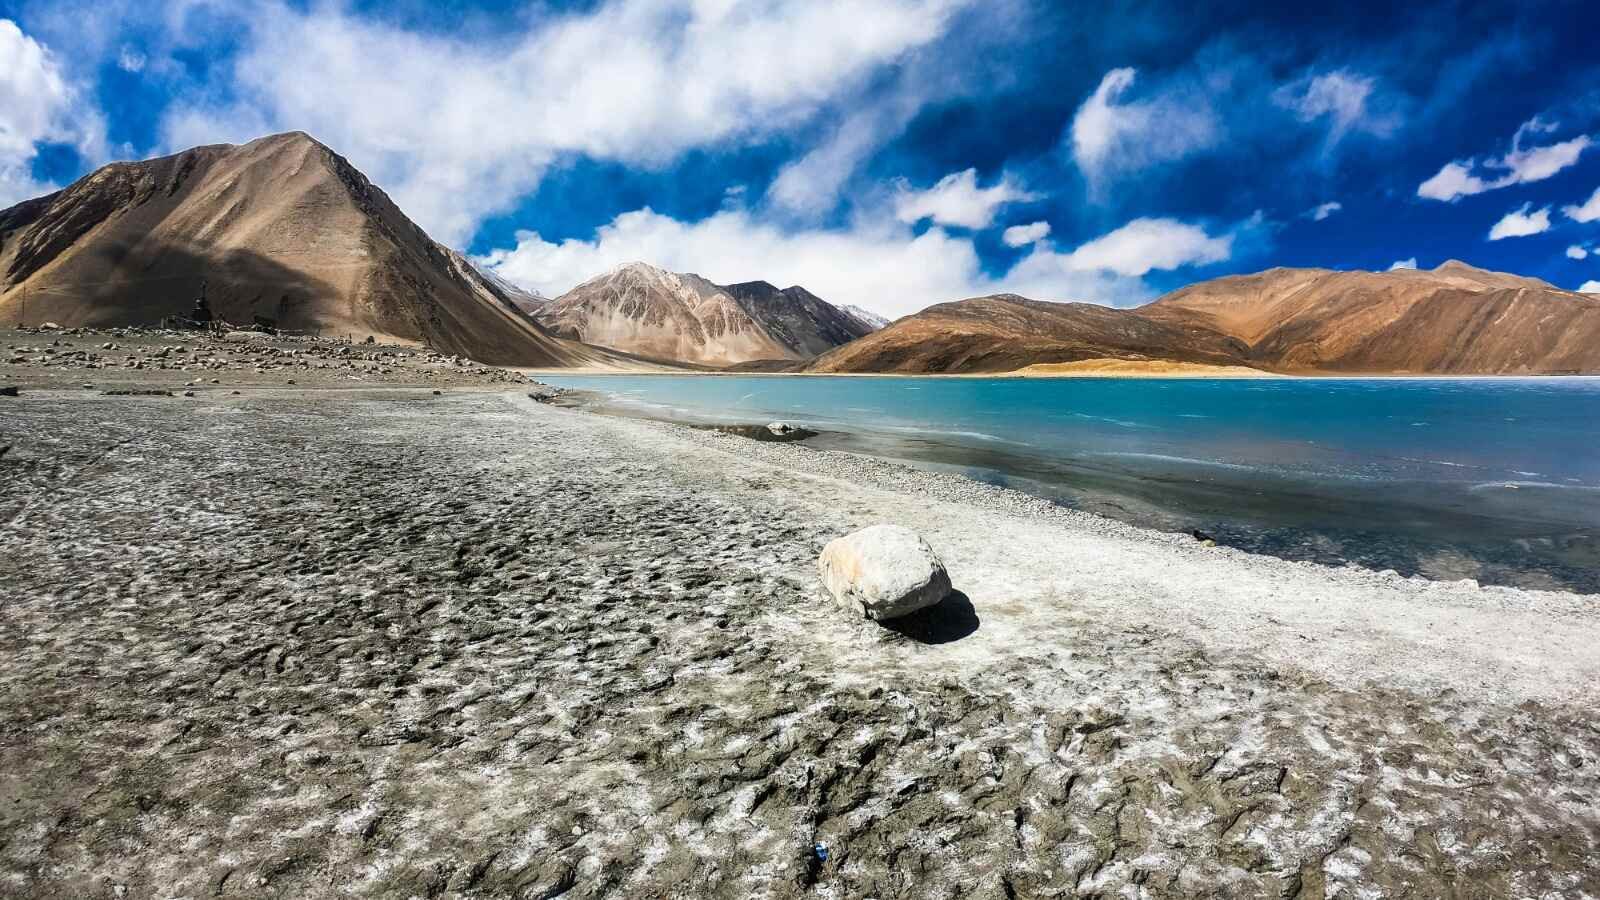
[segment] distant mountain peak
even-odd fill
[[[697,274],[672,272],[637,260],[616,267],[581,284],[538,309],[539,320],[557,334],[652,358],[715,365],[732,365],[760,360],[798,360],[808,358],[872,331],[870,326],[797,286],[781,291],[765,280],[720,286]]]

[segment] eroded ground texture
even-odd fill
[[[1464,648],[1459,686],[1438,682],[1440,652],[1405,657],[1403,642],[1347,670],[1316,655],[1324,639],[1383,644],[1382,608],[1353,630],[1267,614],[1259,634],[1142,609],[1139,596],[1231,608],[1227,593],[1184,594],[1222,557],[995,502],[982,509],[893,466],[537,406],[518,394],[416,391],[148,398],[46,392],[0,401],[0,641],[0,895],[17,897],[652,896],[705,897],[1571,897],[1600,896],[1600,741],[1593,671],[1574,655],[1546,692],[1538,653],[1476,666]],[[822,598],[813,565],[826,539],[885,516],[927,531],[963,593],[904,634],[845,617]],[[1581,598],[1550,596],[1561,612],[1535,627],[1566,653],[1597,630]],[[1284,563],[1248,576],[1313,610],[1321,572]],[[1127,595],[1107,596],[1085,547],[1157,561],[1119,577]],[[1461,612],[1522,621],[1508,593]],[[1456,609],[1424,592],[1444,629]]]

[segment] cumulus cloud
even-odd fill
[[[1407,270],[1414,270],[1418,268],[1418,263],[1417,258],[1413,257],[1402,260],[1397,260],[1388,267],[1388,271]]]
[[[597,231],[593,240],[548,241],[533,231],[518,233],[516,245],[479,257],[480,264],[516,284],[554,296],[611,267],[641,259],[673,270],[696,272],[720,283],[760,279],[782,284],[799,283],[833,303],[857,305],[894,318],[938,302],[1008,291],[1043,299],[1078,300],[1126,306],[1154,295],[1141,276],[1154,269],[1167,270],[1228,259],[1234,234],[1211,236],[1201,227],[1167,219],[1141,219],[1067,252],[1041,240],[1012,270],[998,277],[985,273],[972,240],[935,226],[919,234],[892,215],[863,218],[835,229],[787,229],[758,218],[745,209],[726,209],[696,222],[679,221],[646,208],[620,215]]]
[[[1419,185],[1416,196],[1446,202],[1514,185],[1542,181],[1575,164],[1583,152],[1594,144],[1589,136],[1582,135],[1554,144],[1528,147],[1523,145],[1530,136],[1554,132],[1558,126],[1536,117],[1520,127],[1513,137],[1511,149],[1505,156],[1477,161],[1472,159],[1453,161],[1446,164],[1433,176]]]
[[[1597,188],[1587,201],[1580,205],[1572,205],[1564,206],[1562,211],[1569,219],[1582,223],[1588,223],[1600,219],[1600,188]]]
[[[71,144],[90,162],[101,162],[104,156],[104,125],[99,116],[79,102],[77,89],[67,80],[57,59],[47,48],[25,33],[12,20],[0,19],[0,208],[55,190],[57,186],[37,180],[33,175],[33,165],[40,142]]]
[[[1220,126],[1207,98],[1198,91],[1176,87],[1156,92],[1142,100],[1124,99],[1138,77],[1134,68],[1117,68],[1106,73],[1095,90],[1078,109],[1069,128],[1073,158],[1092,186],[1117,173],[1135,172],[1162,162],[1172,161],[1219,143]]]
[[[1012,247],[1020,247],[1035,243],[1047,237],[1051,232],[1051,225],[1043,220],[1032,223],[1007,227],[1001,236],[1005,244]]]
[[[1592,280],[1586,282],[1578,288],[1578,292],[1589,294],[1600,294],[1600,281]]]
[[[1397,115],[1374,109],[1378,93],[1378,83],[1376,78],[1346,69],[1339,69],[1305,77],[1276,91],[1273,98],[1281,105],[1293,111],[1302,122],[1326,121],[1328,125],[1327,148],[1331,149],[1352,132],[1363,132],[1374,136],[1385,137],[1394,133],[1402,123]]]
[[[1492,227],[1488,239],[1492,241],[1508,238],[1530,236],[1548,231],[1551,227],[1549,206],[1532,211],[1532,203],[1527,203],[1517,210],[1508,213]]]
[[[431,232],[447,242],[462,242],[485,216],[508,207],[538,184],[548,167],[571,154],[645,167],[665,166],[690,148],[760,140],[810,122],[824,105],[852,95],[876,74],[941,36],[962,0],[892,0],[864,5],[850,0],[776,0],[756,5],[680,0],[612,0],[588,11],[547,15],[523,32],[496,41],[468,43],[443,34],[415,32],[317,3],[307,12],[285,5],[264,5],[249,21],[249,32],[234,67],[236,102],[220,106],[194,104],[173,110],[166,121],[165,140],[173,148],[240,131],[239,123],[305,129],[346,154]],[[849,157],[857,136],[846,135],[833,163]]]
[[[1336,201],[1331,201],[1319,205],[1308,211],[1305,215],[1315,221],[1322,221],[1343,209],[1342,204]]]
[[[1572,245],[1567,248],[1565,252],[1568,258],[1576,260],[1581,260],[1585,259],[1590,255],[1590,251],[1584,247],[1579,245]]]
[[[894,205],[895,216],[903,223],[913,224],[930,219],[936,224],[980,229],[990,226],[1000,207],[1006,204],[1039,200],[1042,195],[1027,191],[1008,175],[1004,175],[992,186],[984,188],[978,186],[976,169],[970,168],[963,171],[947,175],[927,190],[915,190],[905,181],[898,182]]]
[[[1170,270],[1185,266],[1225,261],[1231,256],[1233,235],[1211,236],[1201,227],[1166,218],[1140,218],[1083,245],[1063,257],[1063,265],[1074,271],[1103,270],[1126,276],[1142,276],[1153,269]]]

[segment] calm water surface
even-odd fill
[[[1476,578],[1483,582],[1600,592],[1600,379],[997,379],[674,376],[541,377],[551,384],[588,391],[593,404],[606,411],[701,424],[750,424],[781,420],[825,432],[807,444],[889,457],[1017,488],[1078,508],[1170,531],[1204,530],[1224,543],[1295,559],[1358,564],[1439,578]]]

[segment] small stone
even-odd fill
[[[15,386],[0,386],[0,396],[15,397],[19,396],[19,388]]]
[[[883,523],[828,542],[819,559],[819,568],[824,585],[839,603],[873,620],[893,619],[939,603],[950,593],[952,586],[946,569],[927,542],[911,529]]]

